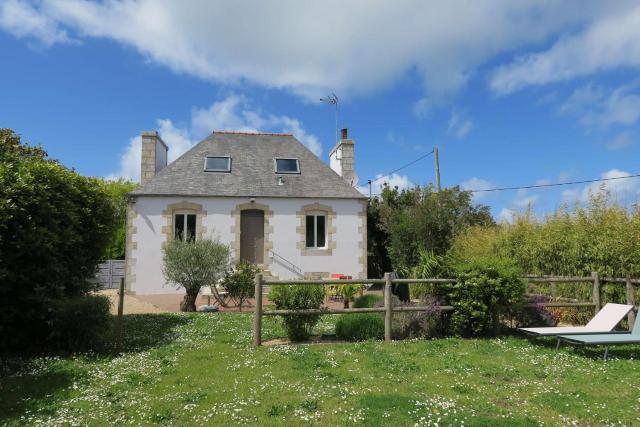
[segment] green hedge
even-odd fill
[[[449,332],[455,335],[466,336],[487,336],[494,335],[498,332],[500,325],[500,318],[507,310],[516,308],[523,303],[525,288],[525,283],[521,278],[521,271],[512,261],[504,259],[480,259],[464,263],[456,267],[457,282],[443,285],[446,296],[446,302],[455,308],[450,317]]]
[[[101,350],[105,348],[107,339],[110,335],[111,324],[110,301],[107,296],[97,295],[90,295],[57,301],[52,307],[51,332],[48,341],[49,348],[64,352],[77,352],[91,350]]]
[[[271,288],[268,297],[275,305],[277,309],[319,309],[324,300],[325,294],[323,285],[278,285]],[[309,338],[313,328],[320,318],[320,315],[282,315],[284,325],[288,338],[292,341],[303,341]]]
[[[342,315],[336,324],[335,330],[337,338],[350,341],[361,341],[373,339],[382,339],[384,336],[384,317],[380,314],[359,313],[353,314]]]
[[[113,235],[114,225],[114,206],[102,180],[85,177],[53,160],[40,148],[22,144],[18,135],[8,129],[0,129],[0,352],[13,352],[40,351],[52,332],[52,309],[61,301],[87,294],[93,287],[88,280],[94,276],[97,264],[102,257]]]
[[[380,303],[384,300],[383,296],[379,295],[370,294],[366,294],[356,298],[353,304],[353,308],[373,308],[376,303]]]

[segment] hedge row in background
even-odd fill
[[[635,278],[640,276],[640,210],[624,208],[613,202],[608,192],[602,187],[598,193],[593,194],[585,207],[577,206],[572,209],[564,206],[542,219],[537,218],[530,210],[515,217],[513,224],[506,223],[493,227],[472,227],[457,236],[452,246],[451,255],[460,262],[485,257],[501,257],[511,259],[526,274],[543,275],[590,276],[592,271],[597,271],[602,276],[624,277],[628,274]],[[591,300],[591,284],[579,285],[556,285],[557,295],[584,300]],[[613,301],[624,302],[624,286],[606,285],[602,289],[603,302]],[[547,291],[548,285],[541,285],[540,290]]]

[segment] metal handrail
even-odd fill
[[[270,249],[269,248],[269,252],[273,255],[273,258],[278,262],[283,265],[288,269],[300,277],[304,277],[304,271],[294,263],[283,257],[274,251]]]

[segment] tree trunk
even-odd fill
[[[345,297],[344,302],[344,308],[347,309],[349,308],[349,299],[346,299]]]
[[[185,295],[180,305],[180,310],[184,312],[196,312],[196,301],[199,291],[200,290],[187,290]]]

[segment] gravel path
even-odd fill
[[[166,311],[148,302],[142,301],[134,296],[125,294],[124,301],[124,314],[136,314],[159,313],[166,312]],[[111,311],[113,314],[117,314],[118,299],[117,295],[118,291],[114,289],[102,290],[97,293],[108,296],[112,304],[111,307]]]

